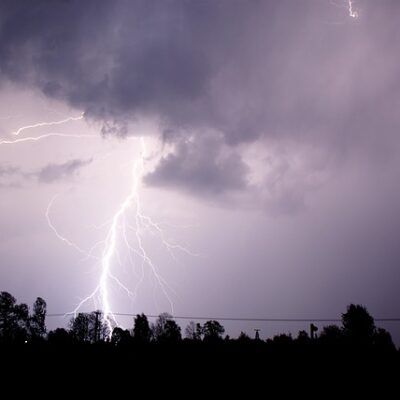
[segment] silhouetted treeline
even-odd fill
[[[38,297],[33,305],[32,311],[30,314],[29,307],[25,304],[17,304],[16,299],[10,294],[6,292],[0,292],[0,344],[21,344],[34,343],[44,339],[46,334],[46,327],[45,323],[46,313],[46,303],[42,298]]]
[[[398,351],[393,343],[390,333],[383,329],[376,327],[374,320],[365,307],[351,304],[343,314],[341,326],[333,325],[326,326],[319,331],[312,323],[309,332],[301,330],[295,338],[290,334],[280,334],[263,341],[257,336],[253,339],[243,332],[236,339],[225,335],[225,328],[217,321],[211,320],[202,324],[191,321],[186,327],[183,334],[180,327],[170,314],[163,313],[151,324],[145,314],[138,314],[133,321],[132,329],[113,328],[110,332],[110,324],[104,319],[101,310],[88,313],[79,313],[71,318],[67,328],[58,328],[47,333],[45,322],[46,316],[46,302],[40,297],[35,300],[31,312],[26,304],[18,304],[15,298],[7,292],[0,292],[0,344],[3,349],[9,347],[25,347],[40,346],[44,348],[69,348],[90,346],[94,349],[107,349],[140,350],[152,348],[207,349],[226,351],[235,350],[274,354],[281,353],[311,354],[321,352],[333,353],[346,351],[371,352],[375,354],[397,354]]]

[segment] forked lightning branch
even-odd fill
[[[144,280],[146,270],[150,272],[160,290],[168,301],[172,313],[174,308],[171,295],[174,291],[159,271],[159,267],[150,255],[144,240],[144,233],[149,233],[157,238],[167,253],[174,259],[177,251],[193,256],[197,255],[185,247],[168,239],[160,224],[155,221],[144,212],[140,199],[140,192],[142,179],[145,172],[146,145],[144,137],[137,137],[136,144],[140,146],[140,154],[131,164],[131,185],[127,195],[120,203],[107,226],[107,230],[103,240],[94,244],[91,249],[86,250],[66,237],[56,228],[51,218],[51,210],[60,195],[55,195],[49,203],[45,213],[45,217],[50,230],[54,233],[57,238],[83,255],[85,259],[94,259],[100,266],[100,274],[92,292],[80,301],[70,314],[77,314],[86,303],[92,302],[95,307],[101,309],[104,323],[108,326],[111,335],[113,327],[118,325],[112,306],[111,289],[115,286],[123,290],[132,301],[136,299],[138,290]],[[34,136],[27,136],[27,132],[37,128],[61,125],[69,122],[84,119],[84,114],[76,117],[70,117],[59,121],[41,122],[21,127],[11,134],[17,138],[0,140],[0,145],[9,145],[32,141],[39,141],[50,137],[77,138],[95,137],[91,135],[50,133]],[[118,276],[117,266],[121,264],[119,249],[123,246],[127,252],[130,266],[140,271],[135,287],[130,289]],[[100,256],[95,255],[95,249],[101,247]]]

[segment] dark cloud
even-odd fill
[[[62,163],[58,164],[52,163],[47,165],[38,171],[31,175],[37,178],[38,182],[48,183],[52,183],[72,176],[77,174],[82,168],[88,165],[92,162],[92,159],[86,160],[75,159]]]
[[[130,121],[141,118],[158,121],[166,149],[171,150],[145,178],[147,185],[168,187],[218,200],[238,199],[242,207],[229,214],[218,209],[204,209],[189,201],[190,213],[197,213],[203,227],[199,234],[185,233],[185,238],[203,247],[208,258],[192,258],[191,279],[184,279],[180,268],[174,277],[166,258],[162,263],[185,290],[182,314],[202,309],[224,315],[241,315],[337,316],[349,302],[366,303],[376,317],[400,314],[399,298],[400,174],[400,82],[398,78],[400,61],[400,0],[354,0],[360,18],[349,18],[346,0],[136,0],[69,0],[1,0],[0,5],[0,82],[11,81],[24,87],[35,88],[86,113],[86,118],[100,122],[103,135],[132,135]],[[2,269],[2,278],[15,275],[18,289],[22,281],[18,276],[27,276],[27,291],[34,296],[32,281],[51,289],[58,286],[47,282],[60,274],[62,285],[70,279],[72,260],[67,255],[42,263],[41,255],[59,251],[38,236],[40,269],[32,269],[33,257],[19,259],[20,241],[3,258],[10,269]],[[77,173],[87,160],[63,161],[26,173],[7,165],[0,169],[0,186],[18,182],[57,182]],[[19,226],[25,243],[33,243],[26,217],[35,205],[10,192],[9,208],[4,207],[2,250],[10,231]],[[72,226],[88,218],[86,207],[59,209]],[[164,214],[175,221],[175,196],[156,199]],[[273,218],[243,209],[253,201],[281,218]],[[64,289],[72,299],[83,283],[80,274],[78,283]],[[93,211],[111,200],[104,195]],[[98,201],[101,196],[95,190],[92,194]],[[62,311],[72,308],[59,304]],[[274,328],[265,327],[268,336]]]
[[[164,138],[177,145],[176,153],[162,160],[157,170],[147,178],[148,183],[198,189],[202,186],[205,194],[224,190],[236,185],[223,165],[214,166],[215,175],[210,173],[210,168],[223,154],[207,154],[208,149],[197,144],[203,140],[187,141],[188,137],[207,137],[213,133],[234,149],[243,144],[266,140],[278,142],[289,139],[298,143],[311,145],[332,156],[346,159],[363,152],[373,159],[387,156],[399,127],[398,47],[400,2],[392,0],[379,1],[367,0],[357,3],[360,19],[349,18],[345,3],[313,0],[249,1],[223,0],[187,1],[183,0],[149,1],[36,1],[3,1],[0,6],[0,73],[2,78],[38,88],[48,96],[67,101],[71,105],[85,111],[86,117],[102,121],[104,134],[129,134],[129,120],[140,117],[156,118],[171,133]],[[198,151],[207,153],[196,155],[197,165],[189,167],[185,156]],[[230,161],[237,169],[242,163],[237,153]],[[191,170],[192,176],[180,166],[180,162]],[[242,188],[247,187],[243,177],[239,179]],[[224,180],[220,176],[222,171],[228,175]]]
[[[145,178],[145,182],[151,185],[176,187],[195,193],[219,195],[226,191],[244,190],[247,185],[246,176],[248,172],[248,168],[243,162],[239,155],[235,153],[224,154],[222,150],[222,143],[212,136],[207,137],[195,138],[190,141],[180,142],[173,153],[169,154],[162,159],[154,171],[148,174]]]

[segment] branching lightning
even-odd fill
[[[141,137],[137,139],[140,145],[140,156],[132,163],[131,170],[132,181],[129,193],[117,208],[111,219],[107,223],[100,225],[99,229],[106,228],[105,238],[93,245],[91,249],[86,250],[59,232],[50,218],[52,208],[59,195],[54,196],[49,203],[45,212],[45,217],[49,228],[59,240],[66,244],[84,256],[84,260],[91,259],[96,260],[100,270],[98,282],[92,292],[78,303],[76,307],[70,314],[76,315],[85,304],[90,301],[103,312],[103,322],[108,328],[110,335],[114,326],[119,325],[112,311],[112,302],[110,292],[114,286],[124,291],[133,301],[136,297],[138,289],[144,280],[146,267],[168,302],[173,313],[173,304],[170,294],[175,292],[160,273],[158,267],[151,257],[146,247],[144,234],[148,233],[157,237],[160,243],[172,258],[176,261],[175,252],[180,251],[192,256],[198,256],[182,245],[167,240],[165,233],[160,224],[144,213],[140,199],[140,186],[145,171],[146,149],[145,139]],[[119,251],[123,245],[133,271],[137,273],[135,268],[138,264],[140,272],[135,286],[132,291],[118,278],[116,266],[122,263]],[[94,137],[93,135],[89,135],[54,133],[49,133],[36,136],[29,136],[0,140],[0,145],[9,145],[31,141],[37,141],[52,137],[73,137],[77,138]],[[78,117],[70,117],[59,121],[49,122],[40,122],[35,124],[24,126],[12,133],[17,137],[26,131],[36,128],[63,124],[82,119],[84,114]],[[101,247],[100,255],[95,255],[95,250]]]
[[[158,268],[146,249],[143,238],[143,231],[157,234],[162,244],[171,256],[175,259],[174,251],[179,250],[193,256],[197,255],[181,245],[168,241],[162,228],[147,215],[143,212],[139,194],[141,181],[144,173],[144,161],[146,157],[145,139],[139,138],[141,150],[139,158],[132,164],[132,182],[130,192],[117,209],[110,223],[104,242],[102,253],[100,258],[101,272],[98,284],[92,293],[81,301],[73,312],[77,313],[86,302],[91,300],[100,305],[103,312],[103,318],[110,331],[117,322],[112,310],[110,296],[110,288],[112,281],[132,299],[136,299],[137,289],[143,281],[146,267],[149,269],[156,282],[168,301],[173,312],[173,303],[169,293],[174,291],[159,272]],[[133,292],[117,278],[113,268],[118,260],[118,247],[121,242],[128,252],[130,263],[134,266],[135,257],[139,259],[141,274]],[[128,212],[133,211],[133,223],[128,222]],[[131,232],[136,246],[132,244],[129,232]]]
[[[95,247],[96,247],[101,243],[97,243],[88,251],[87,251],[83,249],[78,245],[62,235],[56,228],[53,223],[50,217],[51,208],[52,208],[54,203],[59,196],[57,193],[51,200],[48,205],[46,209],[45,216],[47,223],[50,229],[55,235],[59,240],[65,243],[69,246],[73,248],[78,252],[85,256],[84,260],[88,258],[97,258],[92,254]]]
[[[34,142],[53,137],[78,138],[93,138],[95,135],[81,134],[52,133],[47,133],[36,136],[28,136],[20,137],[13,139],[0,139],[0,145],[12,145],[20,143],[29,142]],[[41,127],[55,126],[65,124],[69,122],[81,120],[85,117],[83,112],[80,116],[76,117],[69,117],[62,120],[47,122],[41,122],[34,124],[23,126],[12,132],[12,136],[19,136],[25,131]]]

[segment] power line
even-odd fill
[[[248,322],[314,322],[340,322],[343,320],[336,318],[260,318],[238,317],[220,317],[190,316],[181,316],[175,315],[170,317],[174,319],[189,320],[212,320],[225,321]],[[400,316],[395,318],[374,318],[374,321],[383,322],[400,322]],[[45,315],[48,317],[65,317],[72,316],[74,313],[53,313]],[[132,313],[112,313],[116,316],[127,317],[134,317],[138,314]],[[159,315],[148,314],[147,317],[152,318],[157,318]]]

